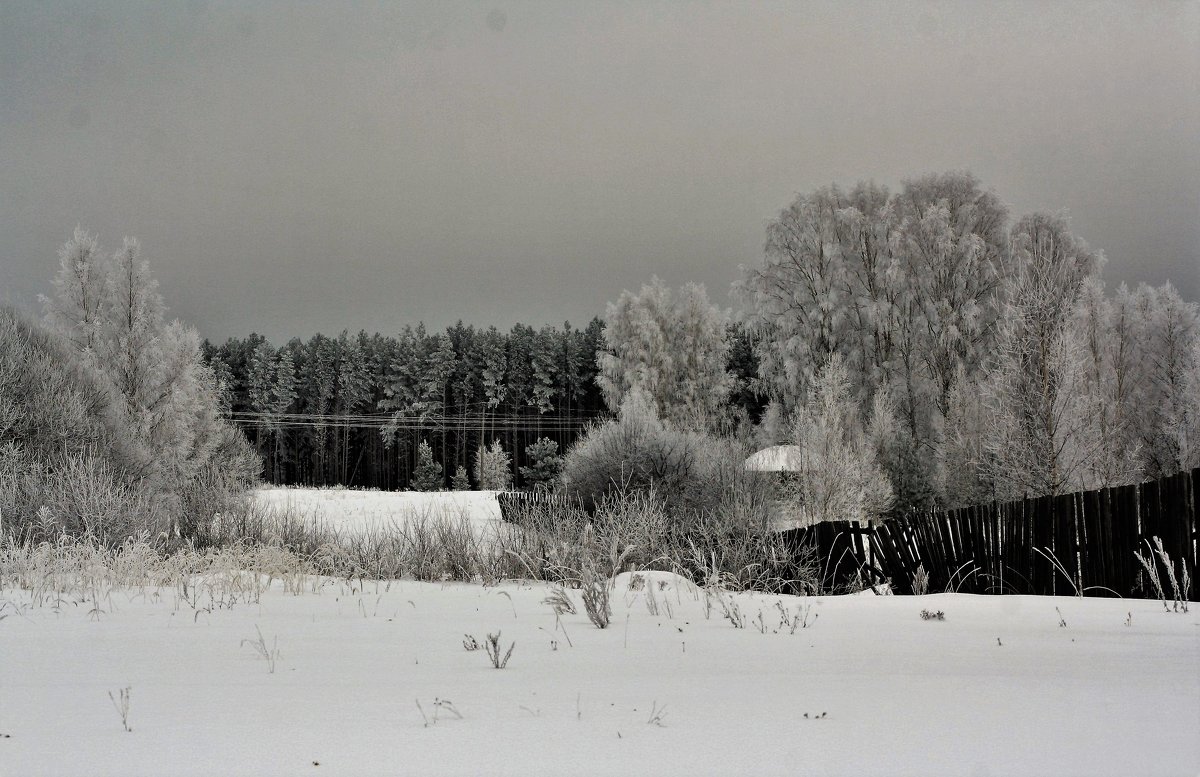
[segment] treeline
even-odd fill
[[[1170,286],[1105,289],[1101,273],[1105,261],[1058,216],[1036,213],[1013,218],[1001,200],[969,173],[947,173],[906,180],[897,192],[869,182],[802,193],[768,225],[762,261],[743,268],[735,289],[744,309],[735,322],[694,283],[673,291],[658,280],[623,295],[583,329],[517,325],[507,332],[457,325],[433,334],[418,325],[397,335],[318,336],[276,348],[257,335],[204,348],[232,418],[245,429],[266,462],[266,476],[275,482],[410,488],[421,442],[427,441],[447,486],[461,466],[477,486],[473,463],[478,447],[499,439],[519,488],[530,445],[547,437],[563,455],[591,421],[620,410],[632,396],[639,413],[683,432],[733,439],[749,449],[788,444],[798,487],[791,500],[806,520],[878,513],[893,514],[1106,487],[1170,475],[1200,462],[1200,310]],[[647,460],[647,481],[662,480],[662,461],[673,460],[675,437]],[[613,477],[629,478],[627,457],[617,456]]]
[[[332,485],[394,489],[412,487],[421,441],[428,442],[448,488],[459,466],[467,470],[472,487],[479,486],[474,457],[480,446],[498,440],[511,459],[512,476],[518,487],[525,485],[519,469],[531,463],[526,449],[546,437],[563,453],[586,427],[609,410],[596,381],[598,352],[603,349],[603,320],[594,317],[584,328],[516,325],[508,332],[458,323],[441,332],[428,332],[424,326],[406,327],[398,336],[343,332],[334,338],[319,333],[306,341],[296,338],[277,348],[257,333],[220,344],[204,343],[205,358],[221,382],[224,407],[264,457],[264,477],[277,484]],[[730,365],[748,381],[754,370],[750,348],[736,331]],[[753,409],[753,397],[737,396]]]

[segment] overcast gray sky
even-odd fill
[[[0,4],[0,300],[32,308],[56,270],[56,249],[80,223],[112,250],[126,233],[140,237],[172,311],[214,340],[259,330],[274,341],[349,328],[396,332],[406,323],[583,323],[618,295],[657,274],[672,285],[696,279],[725,305],[739,265],[760,259],[765,224],[801,190],[870,178],[890,186],[924,172],[970,168],[1017,213],[1040,209],[1068,212],[1075,231],[1109,256],[1108,281],[1173,281],[1190,300],[1200,296],[1200,2],[1106,3],[494,3],[72,3],[7,0]]]

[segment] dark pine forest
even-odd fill
[[[278,485],[342,485],[396,490],[408,488],[417,464],[417,448],[423,440],[430,445],[447,487],[459,466],[467,470],[472,486],[477,486],[473,457],[480,444],[498,440],[511,458],[515,486],[523,486],[519,468],[529,463],[526,448],[543,437],[555,441],[561,454],[589,424],[608,413],[596,381],[598,351],[603,347],[603,320],[594,317],[586,326],[534,327],[518,324],[507,332],[458,323],[440,332],[430,332],[422,325],[407,327],[396,336],[342,333],[334,338],[319,333],[306,341],[296,338],[277,348],[259,334],[204,346],[204,354],[221,383],[224,409],[263,456],[265,479]],[[739,380],[731,400],[755,417],[762,408],[748,387],[756,369],[750,344],[739,328],[732,329],[729,369]]]

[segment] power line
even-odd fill
[[[559,416],[547,418],[532,415],[468,416],[443,416],[410,417],[379,414],[369,415],[310,414],[304,413],[272,414],[238,410],[229,414],[230,420],[239,425],[278,428],[376,428],[402,431],[432,429],[481,428],[508,430],[537,429],[548,432],[565,432],[579,430],[595,420],[596,416],[586,416],[574,419],[565,419]]]

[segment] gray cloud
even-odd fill
[[[458,319],[486,323],[584,321],[620,292],[657,274],[673,284],[697,279],[722,299],[740,264],[758,260],[765,223],[799,191],[867,177],[891,185],[926,171],[970,168],[1017,211],[1066,210],[1077,232],[1109,256],[1109,281],[1173,281],[1193,300],[1200,289],[1200,3],[687,5],[410,3],[402,5],[192,3],[64,4],[0,3],[0,300],[28,304],[49,286],[57,247],[80,222],[115,248],[124,234],[139,235],[174,312],[214,339],[258,329],[274,339],[345,328],[393,331],[420,318],[437,327]]]

